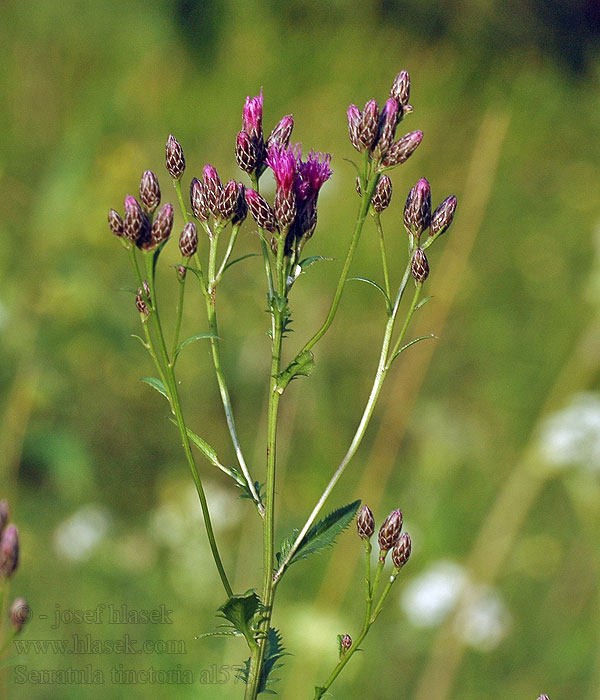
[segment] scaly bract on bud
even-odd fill
[[[192,212],[195,218],[203,222],[207,222],[209,215],[208,205],[203,183],[194,177],[190,185],[190,197]]]
[[[273,146],[277,145],[287,149],[289,143],[294,124],[293,115],[285,115],[271,132],[266,142],[266,146],[267,152]]]
[[[364,540],[368,540],[374,534],[375,522],[373,514],[371,510],[367,505],[363,505],[359,511],[356,518],[357,533],[360,538]]]
[[[140,184],[140,200],[143,207],[146,212],[153,213],[160,203],[161,197],[161,193],[159,183],[157,177],[154,172],[150,170],[146,170],[142,176]]]
[[[123,221],[121,217],[117,211],[111,208],[108,215],[108,221],[111,231],[115,236],[119,237],[123,237],[124,232],[123,225]]]
[[[168,138],[166,146],[166,167],[171,176],[175,179],[180,179],[185,169],[185,160],[182,147],[172,134]]]
[[[452,195],[445,199],[436,209],[433,213],[431,218],[430,231],[431,236],[444,234],[452,223],[456,209],[457,201],[456,197]]]
[[[245,198],[250,212],[259,227],[271,233],[275,233],[277,229],[275,214],[273,210],[265,199],[257,192],[253,189],[247,188],[245,192]]]
[[[409,74],[406,70],[402,70],[396,76],[390,91],[390,96],[394,98],[403,106],[409,105],[410,91],[410,78]]]
[[[425,230],[430,226],[431,218],[431,196],[430,185],[426,178],[421,178],[417,183],[410,191],[407,198],[404,211],[404,223],[407,233],[415,235],[418,239]]]
[[[423,131],[417,130],[407,134],[397,141],[389,148],[382,162],[385,167],[394,167],[405,162],[414,152],[422,141]]]
[[[410,557],[412,546],[410,535],[405,532],[399,538],[392,549],[391,555],[394,566],[398,569],[402,568],[406,563]]]
[[[427,258],[424,252],[421,248],[416,248],[413,254],[411,265],[411,274],[417,283],[423,283],[427,278],[429,274],[429,266]]]
[[[390,204],[392,193],[392,183],[390,178],[386,175],[382,175],[377,183],[372,200],[373,209],[378,213],[380,213],[386,209]]]
[[[384,559],[386,554],[394,545],[398,539],[402,528],[403,518],[401,509],[396,509],[387,516],[378,533],[378,542],[381,553],[379,559]]]
[[[362,113],[358,129],[358,142],[360,146],[360,150],[366,150],[372,147],[377,137],[378,133],[379,112],[377,101],[371,98],[366,104]]]
[[[193,222],[189,222],[184,227],[180,236],[179,247],[181,252],[184,257],[190,257],[196,254],[198,242],[197,230],[196,226]]]
[[[171,233],[173,225],[174,210],[170,203],[166,203],[160,209],[156,218],[151,227],[149,243],[144,247],[147,249],[153,249],[155,248],[164,241],[168,239]]]
[[[204,166],[203,173],[203,187],[208,209],[214,216],[218,216],[218,204],[221,196],[222,184],[216,169],[212,165],[208,164]]]

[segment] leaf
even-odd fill
[[[164,384],[160,379],[152,377],[145,377],[140,380],[153,388],[161,394],[166,398],[169,399],[168,393],[166,388]]]
[[[251,257],[255,257],[261,255],[258,253],[251,253],[244,255],[233,260],[227,263],[223,269],[223,273],[224,272],[229,268],[235,264],[244,260]]]
[[[348,279],[349,281],[353,280],[357,281],[361,281],[371,285],[377,289],[383,296],[386,302],[386,307],[389,313],[391,309],[391,303],[389,298],[386,292],[379,284],[372,280],[368,278],[360,277],[353,277]]]
[[[410,341],[404,345],[394,354],[389,363],[387,367],[391,366],[392,362],[405,350],[411,346],[423,340],[437,337],[432,333],[430,334],[424,335],[416,338]]]
[[[422,307],[433,298],[432,296],[429,296],[425,297],[421,300],[419,302],[415,307],[415,311],[421,308]]]
[[[249,639],[253,639],[252,622],[261,605],[260,599],[254,590],[251,589],[244,594],[233,595],[218,609],[221,616],[228,620],[238,632],[242,634]]]
[[[273,694],[277,694],[266,686],[277,681],[280,679],[270,677],[271,672],[279,667],[283,664],[277,663],[282,657],[289,654],[285,651],[279,631],[271,627],[268,632],[266,642],[265,654],[258,686],[258,693]],[[247,659],[244,664],[238,671],[237,677],[244,682],[248,682],[250,663],[250,659]]]
[[[282,561],[284,561],[288,554],[299,533],[299,528],[294,528],[291,533],[282,540],[280,548],[280,552],[276,553],[277,564],[279,568]]]
[[[178,346],[174,353],[174,357],[177,358],[182,349],[187,345],[198,340],[203,339],[219,339],[219,337],[213,334],[209,333],[201,333],[189,337],[182,341]]]
[[[292,563],[301,559],[305,559],[312,554],[334,545],[336,536],[347,528],[354,517],[360,504],[360,499],[347,505],[341,507],[331,513],[311,527],[306,534],[288,563],[288,566]]]
[[[310,267],[316,263],[322,261],[335,261],[335,258],[318,255],[313,256],[301,260],[298,264],[301,269],[301,272],[304,272]]]
[[[361,177],[361,171],[359,167],[356,162],[348,158],[343,158],[343,160],[353,165],[359,178]]]
[[[314,357],[311,351],[305,351],[297,356],[288,366],[288,367],[277,375],[277,391],[281,395],[291,380],[299,376],[309,376],[314,368],[315,364]]]
[[[230,629],[231,630],[226,630],[210,632],[201,634],[196,636],[195,639],[201,639],[210,637],[233,636],[241,636],[241,633],[239,631]]]
[[[223,465],[219,459],[215,449],[202,438],[189,428],[186,427],[186,432],[192,443],[201,451],[211,464],[219,469],[234,479],[237,485],[241,487],[246,486],[244,477],[234,468]],[[176,425],[178,424],[175,419],[171,417],[171,422]]]
[[[237,498],[243,499],[247,499],[254,500],[254,496],[252,494],[246,481],[240,476],[240,481],[237,481],[237,486],[244,492]],[[258,494],[259,501],[263,502],[263,497],[262,490],[265,485],[255,480],[254,485],[257,496]],[[231,468],[234,471],[238,471]]]
[[[130,334],[130,337],[138,339],[145,349],[149,349],[149,347],[145,340],[138,335],[134,334]]]

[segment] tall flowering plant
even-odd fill
[[[422,177],[408,192],[402,221],[406,234],[407,257],[403,275],[396,280],[388,264],[382,217],[392,199],[392,181],[387,173],[408,160],[422,142],[422,131],[412,131],[398,137],[398,126],[410,111],[410,79],[406,70],[399,73],[382,108],[371,98],[362,110],[351,104],[347,112],[350,143],[358,153],[356,188],[359,197],[357,217],[327,316],[313,335],[285,362],[282,353],[292,314],[292,290],[306,269],[324,257],[304,252],[318,225],[318,194],[332,176],[331,155],[290,144],[294,123],[292,115],[285,115],[265,139],[263,128],[263,94],[246,99],[235,145],[235,159],[250,183],[231,180],[224,184],[210,163],[190,182],[189,203],[183,197],[182,182],[187,166],[181,145],[171,134],[166,143],[166,167],[175,190],[183,222],[178,241],[180,256],[175,275],[179,291],[172,338],[166,336],[156,286],[161,253],[172,235],[175,211],[170,203],[162,204],[158,179],[152,171],[143,173],[138,197],[126,196],[123,216],[111,209],[108,223],[128,254],[137,283],[136,304],[142,328],[141,342],[153,361],[158,376],[142,379],[167,399],[198,494],[209,544],[227,598],[218,610],[230,627],[213,634],[238,636],[244,639],[250,653],[239,674],[245,682],[245,700],[251,700],[270,690],[274,672],[285,655],[281,632],[274,626],[276,592],[291,564],[333,545],[338,535],[356,518],[357,535],[365,550],[365,616],[354,638],[342,633],[332,644],[332,672],[314,689],[315,700],[324,696],[350,660],[374,624],[399,573],[411,555],[411,538],[402,528],[403,514],[398,508],[386,517],[377,531],[377,564],[371,565],[372,540],[377,521],[369,508],[357,500],[320,517],[326,502],[358,450],[370,422],[385,379],[396,359],[410,346],[433,335],[409,338],[410,321],[427,300],[421,295],[430,271],[426,251],[452,225],[457,199],[450,195],[433,210],[429,181]],[[383,297],[386,313],[377,368],[358,426],[341,462],[331,472],[330,479],[302,526],[277,540],[277,443],[279,407],[291,380],[312,373],[315,348],[335,320],[365,222],[370,214],[377,230],[382,269],[380,281],[354,277],[375,287]],[[221,357],[222,330],[218,326],[217,299],[226,271],[246,257],[233,259],[237,236],[249,212],[263,264],[269,317],[270,361],[265,465],[248,464],[237,430],[229,388]],[[251,500],[262,528],[263,577],[253,590],[237,594],[232,588],[218,547],[197,459],[198,454],[232,479],[242,496]],[[181,406],[176,370],[178,357],[185,346],[200,339],[210,343],[214,371],[237,464],[229,467],[216,448],[189,426]],[[189,281],[200,286],[206,311],[206,329],[183,340],[180,335]],[[271,203],[260,192],[260,181],[270,169],[277,186]],[[393,572],[384,580],[383,570],[390,559]]]

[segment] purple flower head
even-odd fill
[[[297,160],[293,151],[285,148],[278,144],[274,144],[269,150],[266,162],[272,168],[277,184],[277,189],[287,193],[292,191],[296,177]]]
[[[299,180],[297,190],[297,194],[301,200],[316,199],[322,186],[331,176],[333,172],[330,167],[331,158],[331,154],[318,152],[311,150],[308,155],[306,161],[302,161],[300,145],[296,145],[295,150]]]
[[[243,130],[247,132],[254,140],[262,140],[263,135],[262,130],[263,96],[262,88],[261,86],[260,94],[252,98],[248,96],[246,99],[243,111]]]

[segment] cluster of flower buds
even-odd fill
[[[362,112],[354,103],[349,106],[347,113],[350,140],[355,149],[361,152],[366,151],[385,168],[392,168],[406,161],[420,144],[423,135],[421,131],[410,132],[397,141],[394,141],[398,124],[405,114],[413,110],[408,101],[410,93],[410,79],[407,71],[401,71],[395,78],[389,97],[380,112],[376,99],[368,100]]]
[[[403,522],[402,510],[396,509],[387,516],[378,533],[378,541],[380,552],[379,558],[382,563],[384,561],[390,549],[394,567],[399,570],[404,566],[410,557],[411,549],[411,540],[408,533],[401,533]],[[365,504],[359,511],[356,518],[358,536],[367,543],[375,532],[375,522],[372,510]]]
[[[237,134],[235,153],[237,163],[242,170],[258,179],[266,168],[266,161],[268,153],[271,147],[276,145],[286,149],[289,143],[294,124],[292,115],[285,115],[274,128],[265,142],[263,132],[262,122],[263,116],[263,96],[261,88],[260,95],[253,97],[247,96],[242,115],[242,130]]]
[[[19,540],[18,531],[15,525],[9,525],[10,515],[10,510],[6,499],[0,502],[0,583],[12,577],[18,567],[19,559]],[[11,623],[16,633],[20,632],[24,625],[30,619],[30,613],[29,608],[26,602],[23,598],[17,598],[12,604],[10,610],[10,617]]]
[[[203,170],[202,180],[193,177],[190,187],[190,197],[192,212],[195,218],[203,224],[212,237],[213,233],[207,223],[212,215],[219,226],[231,221],[233,225],[240,225],[247,216],[247,208],[244,195],[245,189],[244,184],[231,180],[223,185],[216,169],[208,163]],[[187,257],[189,253],[184,253],[182,248],[182,254]]]
[[[405,204],[403,220],[405,228],[414,246],[411,268],[412,275],[417,283],[421,283],[425,281],[429,273],[429,266],[427,258],[423,250],[420,246],[420,238],[428,228],[430,232],[428,245],[434,239],[445,233],[452,223],[456,208],[457,201],[455,196],[449,196],[432,212],[430,184],[426,178],[421,178],[410,191]]]
[[[268,151],[266,162],[273,171],[276,182],[276,193],[273,207],[255,190],[250,189],[246,190],[246,200],[251,214],[260,228],[273,234],[285,234],[285,255],[298,255],[304,244],[313,234],[317,221],[317,199],[322,186],[333,173],[330,167],[331,155],[313,151],[303,161],[300,144],[292,148],[275,143]],[[272,245],[276,246],[275,238]]]

